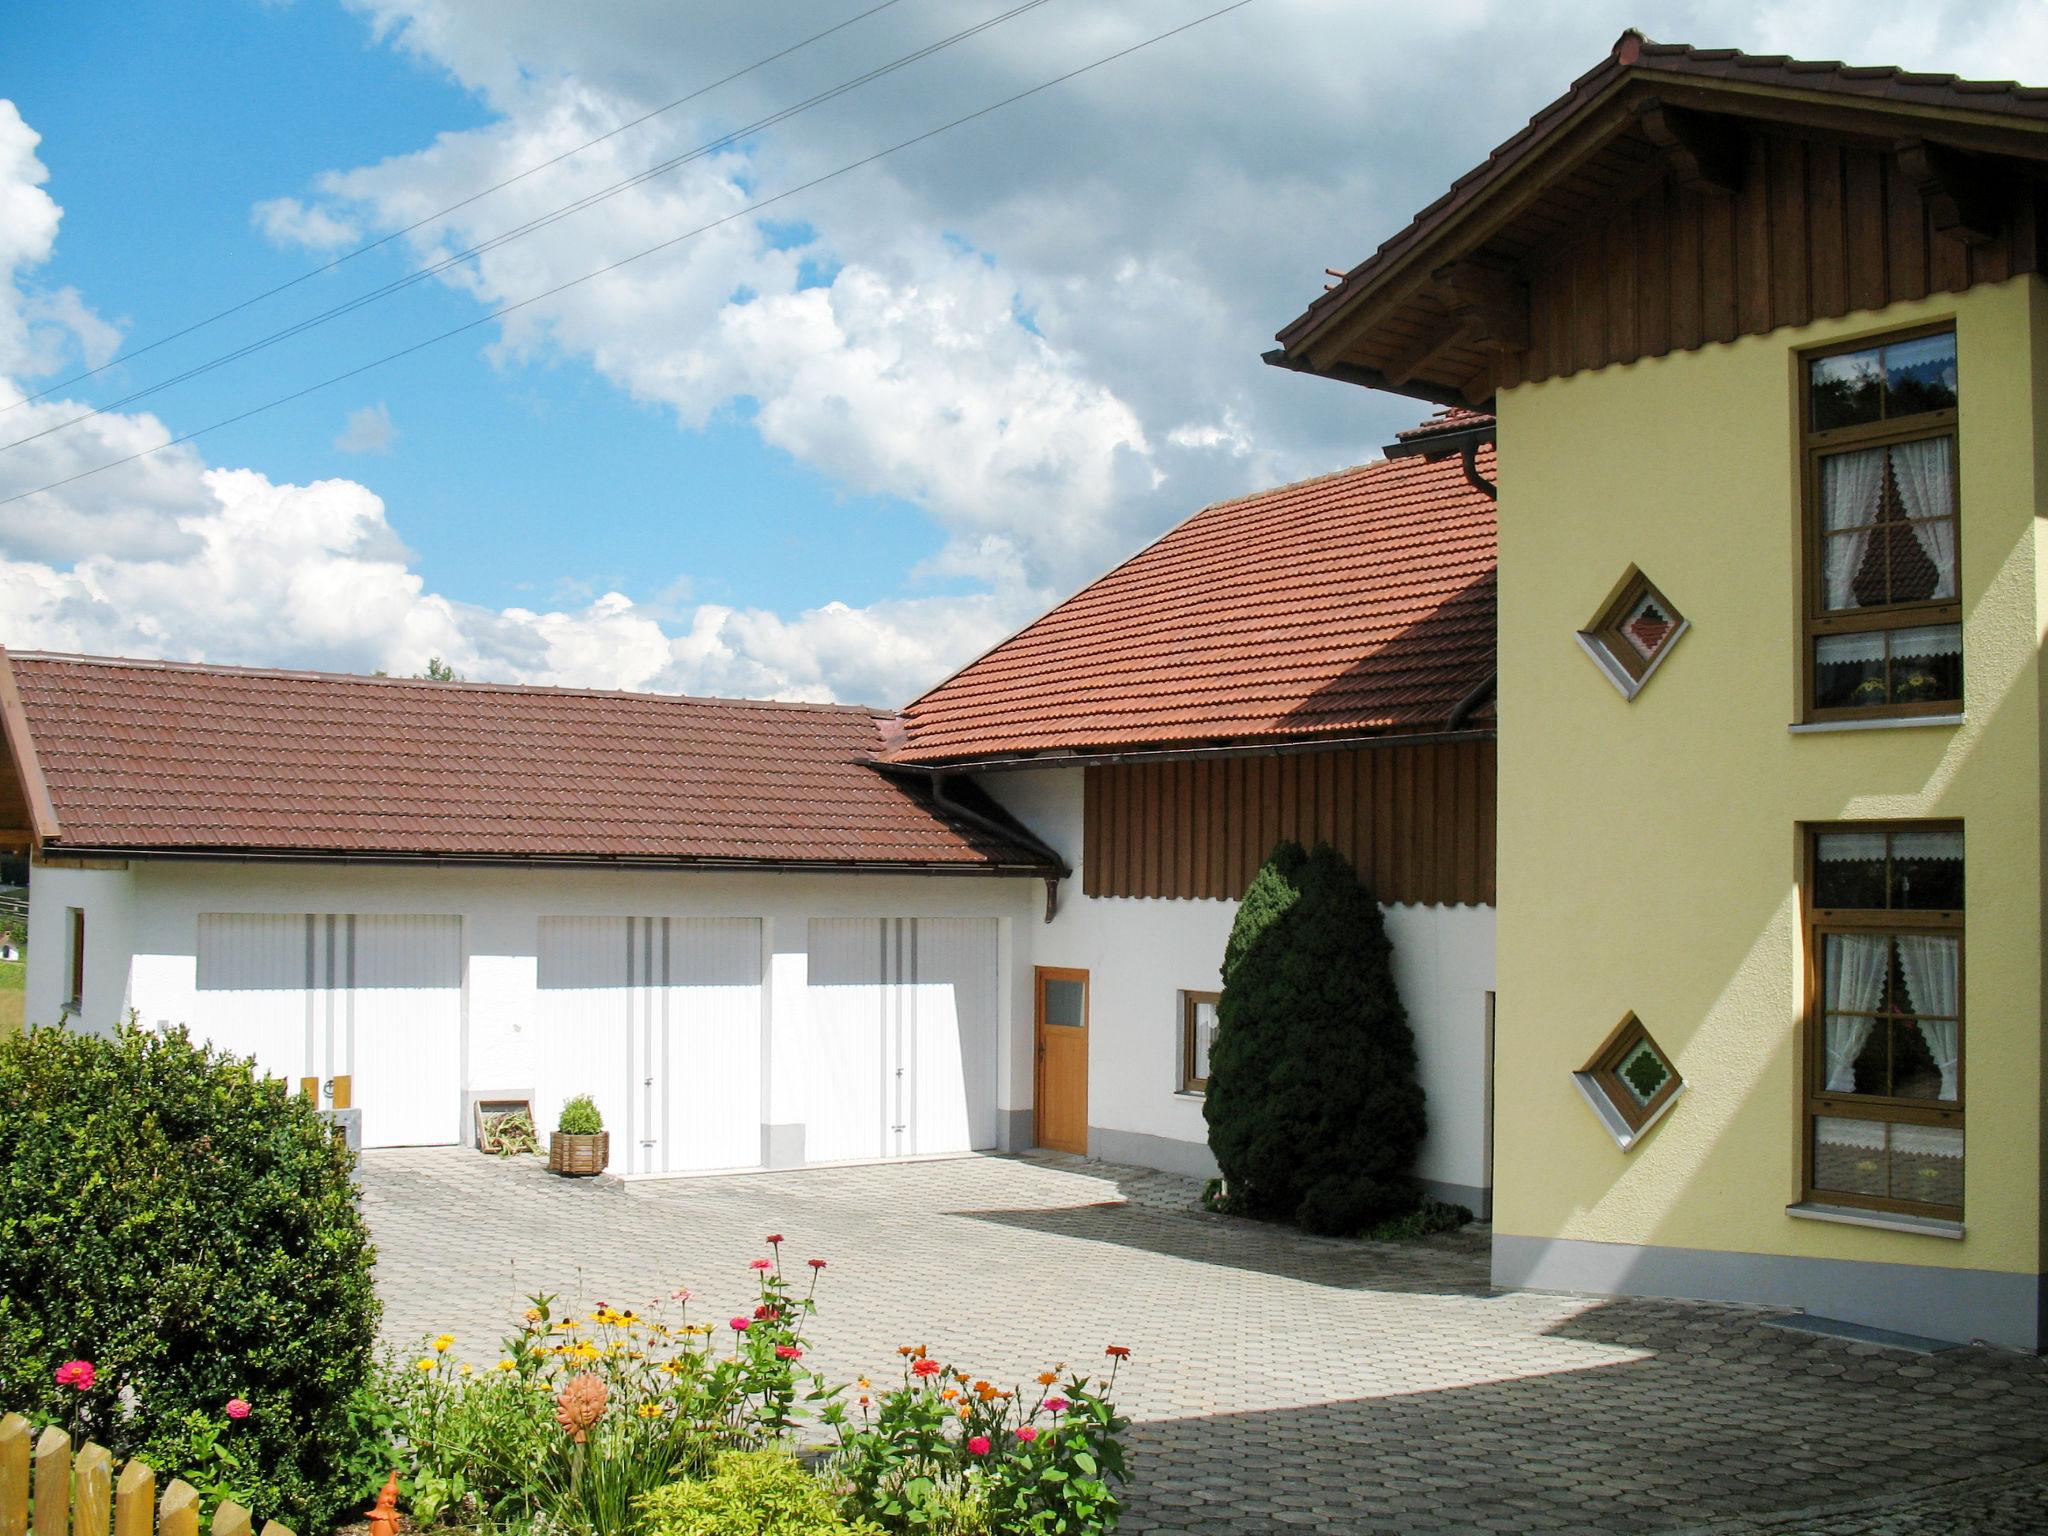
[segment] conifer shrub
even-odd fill
[[[1279,844],[1247,889],[1226,948],[1217,1026],[1204,1105],[1211,1149],[1223,1173],[1231,1212],[1294,1223],[1316,1233],[1349,1235],[1416,1210],[1421,1196],[1411,1170],[1427,1124],[1413,1036],[1392,975],[1392,951],[1378,904],[1342,856],[1320,843],[1311,854],[1292,841]]]
[[[355,1199],[352,1155],[309,1105],[241,1060],[194,1045],[180,1030],[159,1036],[128,1025],[109,1037],[45,1027],[0,1041],[0,1407],[55,1422],[206,1488],[227,1468],[235,1494],[300,1532],[326,1530],[346,1497],[359,1394],[370,1374],[380,1311],[370,1279],[374,1253]]]

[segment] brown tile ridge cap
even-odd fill
[[[427,689],[606,699],[631,699],[665,703],[803,710],[862,715],[879,721],[894,712],[884,707],[866,705],[535,684],[503,683],[466,679],[450,681],[341,672],[42,651],[8,650],[5,654],[17,661],[185,673],[230,677],[248,677]]]
[[[914,723],[909,718],[917,706],[1008,645],[1207,515],[1379,468],[1406,469],[1408,464],[1381,456],[1362,463],[1205,504],[1146,543],[988,647],[907,702],[893,715],[905,723],[906,732],[914,736]],[[914,740],[900,746],[886,747],[881,756],[883,760],[917,762]]]

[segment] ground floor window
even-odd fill
[[[81,1012],[85,966],[85,915],[83,909],[71,908],[68,912],[67,956],[68,962],[68,996],[64,1006],[74,1015]]]
[[[1962,1214],[1965,1158],[1963,830],[1954,823],[1826,825],[1809,829],[1806,892],[1809,976],[1807,1029],[1805,1186],[1809,1200],[1957,1219]]]
[[[1217,1031],[1217,1011],[1220,995],[1214,992],[1184,991],[1180,994],[1180,1092],[1196,1094],[1205,1094],[1209,1075],[1210,1051]]]

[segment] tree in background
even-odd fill
[[[1378,904],[1343,857],[1323,843],[1307,854],[1296,842],[1279,843],[1246,892],[1228,943],[1204,1109],[1211,1148],[1225,1177],[1229,1210],[1266,1219],[1291,1220],[1313,1232],[1348,1235],[1417,1209],[1420,1194],[1411,1170],[1427,1124],[1413,1036],[1393,978],[1391,948]]]
[[[413,676],[420,680],[429,680],[439,682],[458,682],[463,680],[453,667],[437,655],[429,658],[424,671]]]

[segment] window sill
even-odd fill
[[[1963,1239],[1966,1229],[1962,1222],[1903,1213],[1894,1213],[1810,1202],[1801,1202],[1786,1206],[1786,1213],[1795,1218],[1874,1228],[1955,1240]]]
[[[1175,1097],[1180,1099],[1200,1102],[1204,1100],[1206,1096],[1205,1090],[1198,1090],[1183,1088],[1175,1090]]]
[[[1876,730],[1927,728],[1961,726],[1965,721],[1965,714],[1959,712],[1952,714],[1888,717],[1795,723],[1787,726],[1791,734],[1818,734]]]

